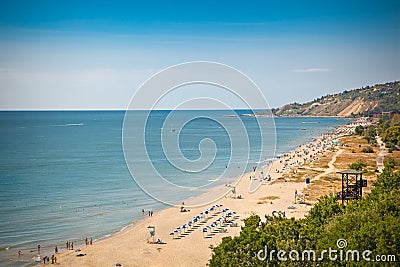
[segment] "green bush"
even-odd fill
[[[356,126],[355,129],[355,133],[359,135],[362,135],[364,131],[364,128],[363,127],[359,125],[360,126]]]
[[[355,170],[360,171],[368,165],[361,159],[356,162],[349,164],[349,168]]]
[[[361,150],[361,152],[366,153],[374,153],[374,151],[372,147],[370,146],[368,146],[364,148]]]
[[[390,127],[384,132],[383,137],[383,141],[390,144],[396,145],[400,145],[400,126],[393,126],[391,127]]]

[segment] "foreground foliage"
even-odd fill
[[[288,219],[266,216],[265,223],[256,215],[247,218],[239,236],[223,238],[222,243],[213,249],[212,257],[209,262],[209,266],[378,266],[378,264],[371,261],[360,261],[342,260],[330,261],[327,256],[321,261],[302,261],[290,260],[286,254],[287,261],[279,261],[276,256],[276,251],[283,250],[289,253],[292,249],[301,252],[307,250],[315,250],[317,260],[322,251],[329,248],[338,249],[337,240],[342,239],[347,240],[347,245],[343,250],[373,251],[369,258],[374,259],[376,255],[395,255],[397,262],[388,263],[382,266],[396,266],[400,259],[400,172],[395,173],[393,168],[397,163],[393,160],[388,160],[385,164],[384,172],[379,175],[370,194],[360,200],[350,202],[346,207],[338,203],[333,195],[323,197],[310,211],[308,216],[303,219]],[[257,256],[260,250],[265,250],[266,246],[269,254],[272,250],[276,250],[274,259],[260,260]]]

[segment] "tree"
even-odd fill
[[[349,164],[349,168],[354,170],[361,171],[363,171],[361,170],[367,166],[367,164],[365,162],[360,159],[361,160],[359,160],[356,162]]]
[[[366,146],[368,147],[364,147],[361,151],[361,152],[366,153],[374,153],[374,151],[372,147],[370,146]]]
[[[400,145],[400,126],[393,126],[391,127],[390,127],[384,132],[383,137],[383,141],[390,144],[395,145]]]
[[[375,127],[370,126],[370,127],[367,128],[364,132],[364,137],[370,145],[371,144],[375,144],[376,142],[375,135],[376,137],[376,131]]]
[[[355,127],[355,133],[359,135],[362,135],[364,131],[364,128],[360,125],[359,125]]]
[[[399,165],[399,162],[394,159],[390,157],[390,159],[389,157],[386,161],[385,159],[384,165],[385,169],[389,169],[392,170],[397,166]]]

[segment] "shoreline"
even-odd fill
[[[292,152],[297,150],[300,147],[314,142],[321,138],[322,136],[331,134],[334,132],[326,132],[319,136],[313,137],[311,141],[307,141],[303,143],[298,145],[286,152],[282,152],[274,155],[274,158],[270,158],[266,160],[260,162],[260,163],[267,162],[258,168],[257,167],[257,172],[261,169],[267,168],[270,164],[271,165],[270,169],[272,169],[272,165],[281,157]],[[146,215],[134,220],[130,223],[121,227],[98,238],[94,240],[99,241],[108,239],[119,235],[124,233],[135,226],[140,223],[145,223],[149,216]],[[225,188],[226,184],[225,185],[217,185],[207,189],[206,191],[199,195],[192,198],[186,199],[181,200],[186,203],[190,203],[190,200],[193,199],[200,198],[206,194],[210,194],[216,190],[223,188]],[[248,172],[244,172],[240,177],[229,178],[229,180],[235,181],[237,185],[245,177],[252,174],[253,170]],[[348,117],[326,116],[299,116],[299,118],[303,117],[314,118],[338,118],[340,119]],[[179,208],[179,205],[172,206],[168,206],[159,210],[153,213],[155,215],[164,210],[174,208]],[[347,118],[352,121],[334,128],[336,130],[345,126],[352,125],[355,119],[351,118]],[[277,116],[280,118],[287,118],[283,117]],[[225,197],[223,195],[220,199]],[[217,198],[214,202],[219,200]],[[286,117],[291,118],[293,117]]]
[[[233,205],[238,212],[241,219],[248,217],[255,209],[261,207],[265,210],[262,204],[253,208],[249,205],[239,205],[245,208],[241,208],[234,202],[250,201],[256,203],[258,199],[254,197],[260,193],[260,188],[270,188],[269,192],[275,194],[278,189],[285,187],[284,192],[280,192],[277,200],[270,201],[270,203],[282,202],[286,203],[276,208],[284,209],[294,196],[286,192],[290,188],[292,192],[299,190],[301,192],[307,187],[306,183],[287,182],[283,183],[277,180],[289,169],[282,160],[288,155],[294,155],[303,149],[308,147],[312,147],[326,137],[334,135],[331,131],[317,137],[313,137],[313,141],[300,144],[288,152],[276,157],[271,164],[266,164],[261,167],[255,172],[248,172],[241,176],[237,181],[237,191],[244,196],[240,199],[233,198],[226,195],[214,203],[224,202],[224,206]],[[162,227],[159,222],[162,217],[171,216],[189,217],[190,214],[194,215],[206,207],[195,207],[191,212],[183,213],[179,213],[178,206],[166,208],[156,212],[153,217],[149,217],[143,221],[135,224],[125,229],[105,238],[101,238],[91,246],[82,245],[80,253],[84,251],[86,255],[82,257],[82,261],[92,257],[88,256],[96,253],[99,247],[108,247],[112,244],[121,243],[123,239],[131,238],[136,234],[142,238],[133,238],[139,246],[144,246],[146,250],[151,249],[151,246],[159,246],[146,243],[146,237],[148,234],[146,230],[147,226],[152,224],[157,227],[156,237],[167,243],[160,248],[160,250],[168,247],[172,243],[181,241],[170,239],[168,235],[172,227],[167,231],[158,234],[158,229],[168,229],[166,221]],[[271,179],[269,181],[261,180],[262,186],[254,193],[250,194],[244,190],[249,183],[245,181],[251,181],[254,173],[254,180],[257,180],[256,174],[268,167],[270,170]],[[77,258],[72,257],[73,251],[64,251],[59,254],[61,265],[68,266],[75,263]],[[299,206],[296,210],[290,211],[286,210],[288,215],[296,218],[303,217],[308,211],[310,207],[305,206],[303,207]],[[217,190],[223,190],[226,186],[220,185],[210,189],[206,192],[200,195],[195,197],[195,199],[204,198],[207,194],[211,194]],[[141,259],[140,257],[135,260],[143,263],[157,266],[161,266],[148,259]],[[354,120],[344,125],[341,125],[335,128],[335,132],[342,133],[344,128],[348,125],[352,125]],[[240,229],[236,229],[236,231],[230,231],[229,236],[233,236],[239,233]],[[260,212],[266,214],[271,214],[271,205],[268,212]],[[213,237],[214,241],[220,242],[220,238]],[[242,220],[237,220],[236,223],[243,224]],[[187,265],[182,262],[177,264],[180,266]],[[191,199],[183,201],[190,204]],[[123,266],[130,266],[125,261]],[[186,240],[192,238],[187,236]],[[218,233],[217,235],[226,236]],[[190,235],[195,235],[198,233],[194,233]],[[209,244],[206,248],[208,251]],[[274,172],[275,168],[278,172]],[[211,254],[206,257],[208,259]],[[192,263],[200,263],[196,261]],[[310,159],[312,158],[310,153]],[[88,266],[97,266],[93,265]]]
[[[289,154],[295,151],[300,147],[309,144],[311,144],[319,140],[322,136],[327,135],[333,134],[333,132],[326,132],[321,135],[316,137],[312,137],[312,141],[307,141],[286,152],[282,152],[274,155],[274,158],[270,158],[260,162],[267,162],[265,164],[257,168],[257,172],[261,169],[263,170],[271,165],[272,166],[268,169],[272,169],[273,164],[281,157],[285,155],[285,154]],[[130,223],[105,235],[94,240],[99,241],[106,240],[124,233],[132,228],[138,224],[145,223],[147,219],[152,217],[146,215],[134,220]],[[199,195],[192,198],[184,199],[182,201],[189,204],[192,199],[201,198],[205,195],[213,192],[219,189],[226,187],[226,183],[225,185],[217,185],[207,189],[206,191]],[[299,116],[299,118],[303,117],[314,118],[347,118],[351,120],[351,122],[335,127],[335,131],[340,128],[352,125],[354,121],[353,118],[333,116]],[[229,178],[229,180],[234,180],[238,185],[242,179],[252,174],[253,170],[248,172],[244,172],[240,177]],[[155,212],[154,211],[154,215],[166,209],[179,208],[179,205],[172,206],[168,206]],[[218,199],[213,202],[215,202],[222,198],[227,197],[224,195]],[[202,205],[198,207],[206,206],[207,204]],[[285,116],[283,117],[277,116],[281,118],[285,118]],[[292,118],[291,116],[286,118]]]

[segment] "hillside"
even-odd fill
[[[377,84],[373,86],[369,86],[351,90],[336,94],[324,96],[303,104],[293,103],[285,105],[280,108],[271,110],[277,116],[334,116],[347,117],[359,115],[370,115],[383,112],[400,112],[400,82],[398,81],[381,84]]]

